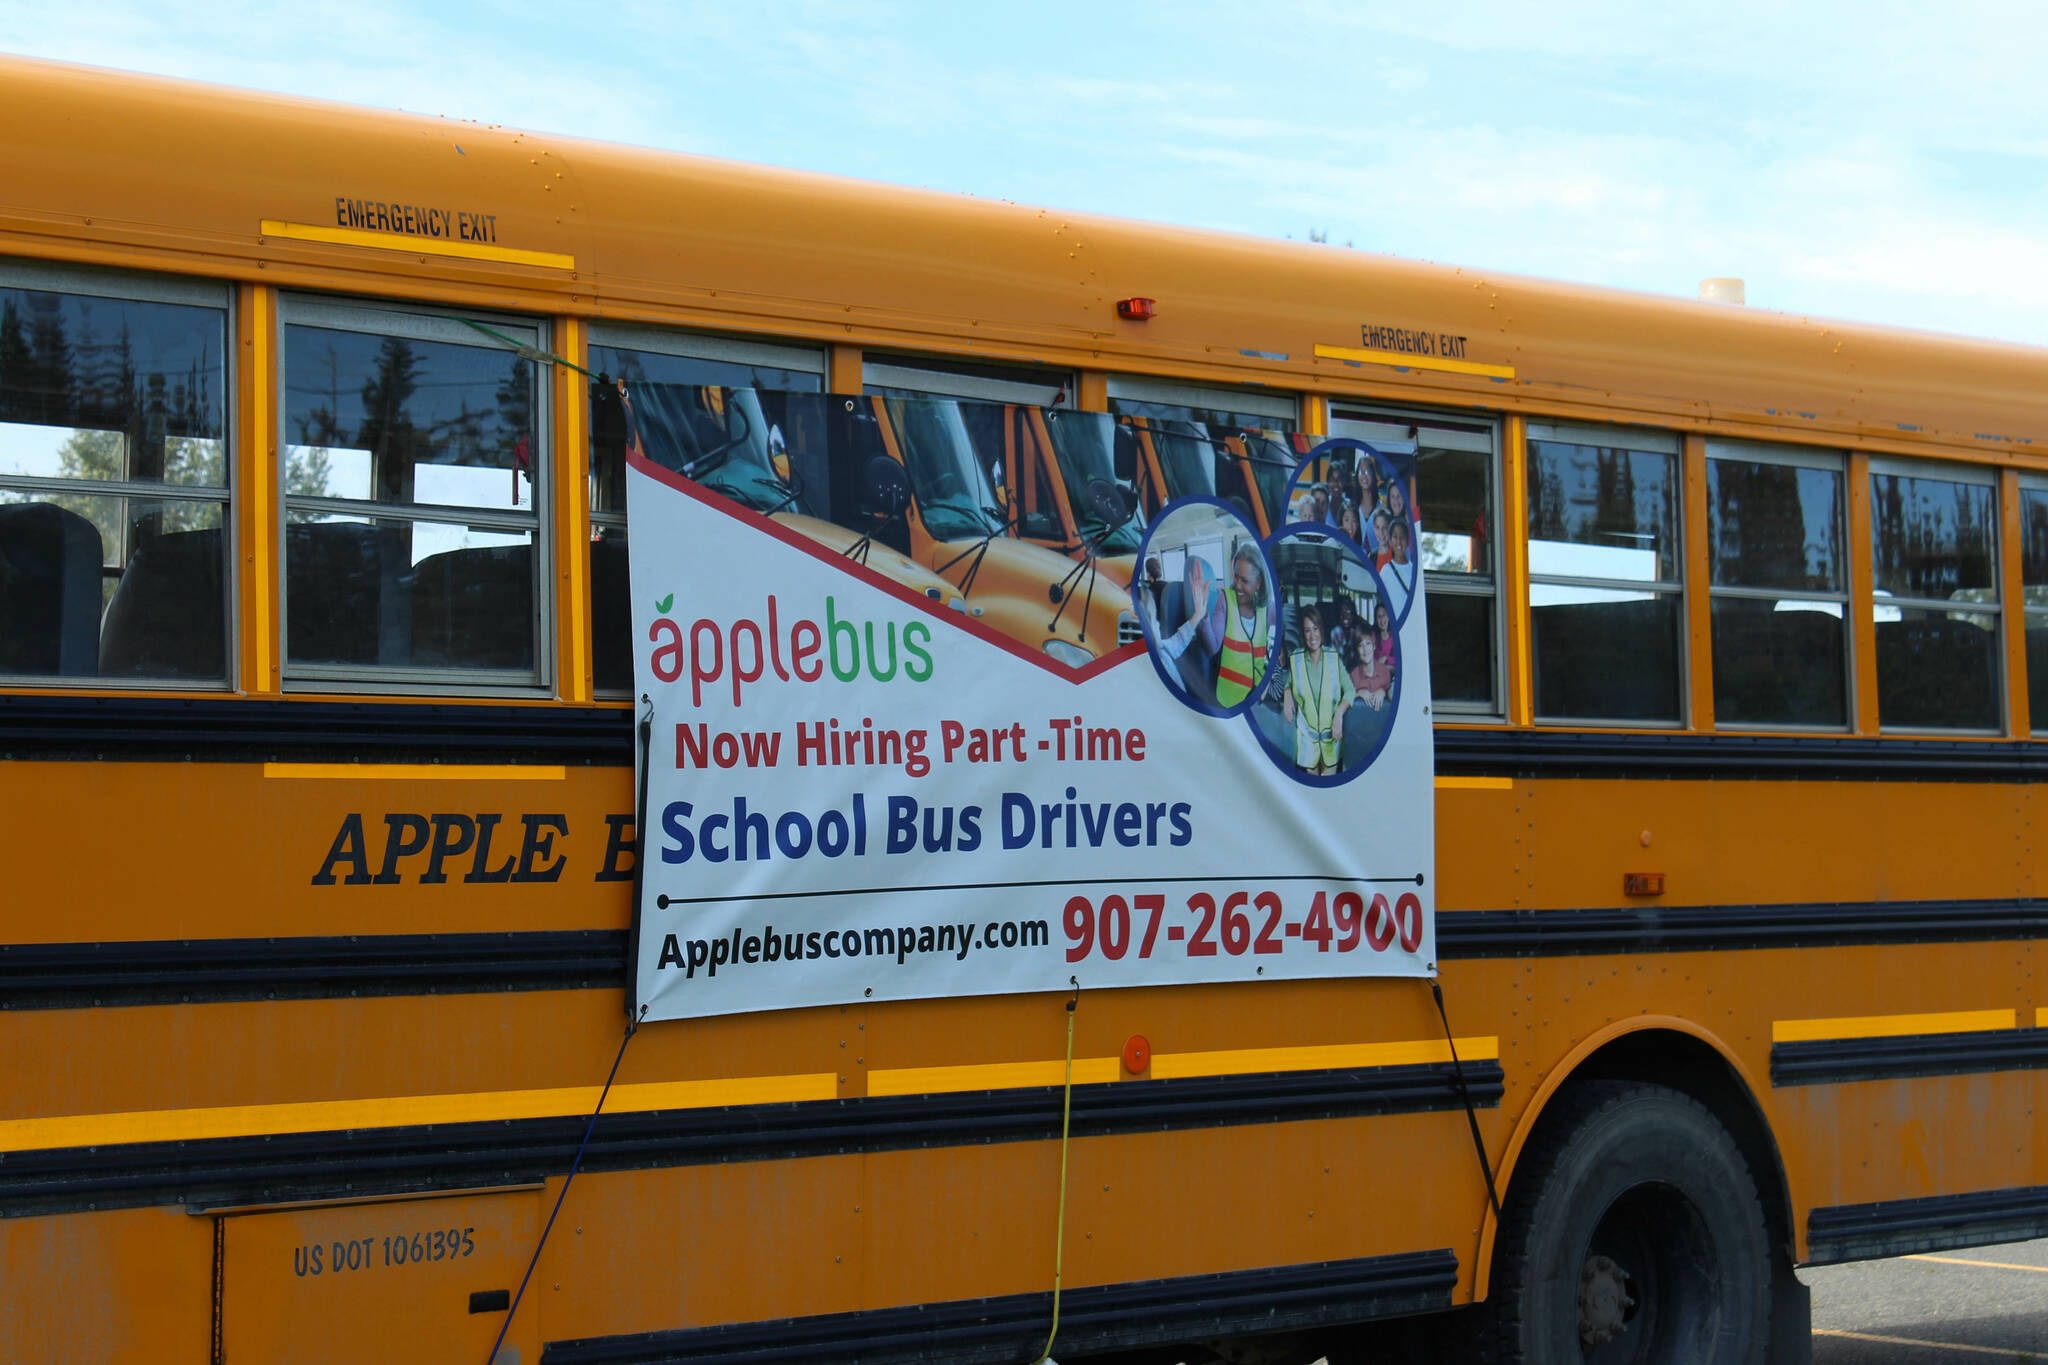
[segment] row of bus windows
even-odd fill
[[[1678,439],[1531,425],[1528,458],[1532,645],[1537,711],[1544,716],[1675,723],[1683,716],[1683,565]],[[1845,728],[1850,722],[1851,647],[1846,459],[1821,452],[1709,440],[1706,453],[1707,554],[1714,713],[1719,725]],[[1998,579],[1996,487],[1986,470],[1873,463],[1870,492],[1875,596],[1873,611],[1880,723],[1889,728],[1997,729],[2000,725],[2003,667]],[[2023,492],[2025,582],[2048,585],[2048,492]],[[2032,672],[2036,725],[2048,725],[2048,677]],[[2048,636],[2029,617],[2029,648],[2048,651]]]
[[[546,686],[550,414],[531,351],[549,344],[544,326],[286,298],[281,315],[284,659],[291,682],[320,687]],[[13,284],[0,275],[0,677],[227,684],[231,617],[228,320],[222,291],[174,284]],[[1685,567],[1679,437],[1664,432],[1530,423],[1526,451],[1530,645],[1538,718],[1673,725],[1685,717]],[[1848,727],[1853,677],[1846,458],[1823,451],[1710,440],[1705,488],[1714,715],[1721,726]],[[1878,713],[1886,728],[1999,729],[2003,683],[1997,489],[1989,470],[1873,461],[1870,491]],[[1337,401],[1329,432],[1412,453],[1418,471],[1435,696],[1443,712],[1500,713],[1499,428],[1488,418],[1390,413]],[[1112,378],[1110,411],[1156,425],[1165,497],[1192,490],[1230,498],[1277,524],[1297,439],[1291,397]],[[822,394],[823,356],[807,348],[619,328],[596,337],[590,364],[643,395],[644,421],[661,422],[660,396],[717,388]],[[622,435],[593,407],[590,567],[598,688],[621,694],[631,688]],[[969,430],[1013,406],[1072,407],[1071,375],[943,360],[869,357],[864,392],[890,400],[959,399]],[[2048,489],[2023,488],[2021,557],[2033,724],[2048,730]],[[1355,514],[1356,489],[1331,489],[1331,520]],[[1236,432],[1236,445],[1188,435]]]

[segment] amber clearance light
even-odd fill
[[[1148,320],[1155,315],[1156,303],[1155,299],[1144,297],[1133,297],[1119,300],[1116,305],[1117,312],[1120,318],[1127,320]]]

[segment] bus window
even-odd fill
[[[224,289],[81,273],[10,270],[0,274],[0,680],[143,680],[226,684],[229,480],[224,406],[227,315]]]
[[[1496,564],[1498,438],[1493,422],[1381,411],[1345,404],[1332,405],[1329,435],[1415,448],[1415,497],[1421,520],[1420,560],[1426,575],[1433,699],[1439,711],[1500,715],[1500,634]],[[1362,485],[1353,472],[1349,497],[1385,504],[1386,491]],[[1363,526],[1371,525],[1370,508],[1362,512]]]
[[[1038,441],[1030,407],[969,403],[957,405],[974,447],[1016,536],[1067,549],[1076,538],[1069,535],[1060,508],[1059,494],[1052,482],[1052,464]]]
[[[1095,553],[1112,556],[1135,554],[1143,537],[1145,522],[1131,478],[1118,468],[1115,421],[1103,413],[1046,413],[1044,429],[1068,493],[1078,538]],[[1123,488],[1130,510],[1121,521],[1108,525],[1092,505],[1087,489],[1100,482]]]
[[[818,348],[602,323],[592,329],[588,367],[611,380],[625,380],[636,406],[636,416],[654,417],[661,402],[654,393],[722,388],[779,392],[822,393],[826,358]],[[627,576],[627,518],[625,502],[625,433],[622,408],[607,393],[593,392],[589,468],[593,684],[600,695],[628,695],[632,686],[630,609]],[[764,432],[764,455],[770,442],[785,450],[794,435],[769,421]]]
[[[902,445],[903,457],[918,514],[930,536],[941,542],[970,540],[990,534],[1002,525],[993,489],[975,455],[957,403],[893,398],[885,400],[886,411]]]
[[[1139,376],[1113,375],[1108,377],[1109,409],[1113,415],[1199,423],[1216,428],[1245,428],[1290,433],[1299,427],[1299,404],[1293,395],[1263,390],[1201,385]]]
[[[997,364],[946,357],[891,355],[870,352],[863,355],[863,392],[874,397],[942,397],[1043,408],[1072,408],[1075,382],[1070,371],[1033,366]]]
[[[863,355],[863,393],[891,399],[958,398],[960,417],[999,507],[1015,535],[1066,550],[1075,547],[1060,494],[1052,482],[1057,473],[1026,412],[1031,408],[1072,408],[1075,386],[1071,372],[1052,368],[995,364],[946,358],[868,353]],[[1077,490],[1068,489],[1067,506],[1080,497]]]
[[[292,680],[347,685],[433,681],[466,687],[543,684],[548,656],[537,648],[542,632],[541,537],[546,465],[544,398],[532,361],[454,318],[291,298],[284,305],[281,419],[285,452],[285,634],[287,671]],[[494,319],[492,329],[531,347],[546,343],[538,326]]]
[[[1284,523],[1287,488],[1303,452],[1286,438],[1298,428],[1298,401],[1292,396],[1268,391],[1199,385],[1135,376],[1111,375],[1108,379],[1109,410],[1116,417],[1143,421],[1137,441],[1157,461],[1156,479],[1165,486],[1155,489],[1151,460],[1140,465],[1140,495],[1148,515],[1156,511],[1155,504],[1190,495],[1215,496],[1238,507],[1261,534],[1269,534]]]
[[[1706,445],[1708,544],[1715,723],[1720,726],[1848,727],[1849,638],[1845,478],[1840,455],[1801,448],[1709,440]]]
[[[1679,540],[1679,439],[1674,435],[1628,428],[1570,427],[1531,423],[1528,434],[1528,546],[1535,709],[1538,719],[1676,723],[1682,720],[1682,557]]]
[[[1872,461],[1871,498],[1879,716],[1883,728],[1995,730],[1999,725],[2002,665],[1997,568],[1997,507],[1992,472],[1958,466]]]
[[[2037,483],[2033,476],[2023,476],[2020,496],[2022,536],[2021,552],[2030,727],[2037,734],[2048,731],[2048,483]]]

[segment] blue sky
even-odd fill
[[[1704,276],[1744,276],[1751,306],[2048,344],[2048,91],[2039,54],[2048,23],[2023,4],[1730,3],[1691,16],[1636,2],[1384,4],[1371,0],[1106,0],[1010,5],[775,0],[575,6],[508,0],[486,6],[319,0],[202,8],[129,0],[0,0],[0,49],[1168,222],[1303,239],[1314,229],[1357,249],[1687,296]]]

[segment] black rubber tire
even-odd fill
[[[1768,1345],[1771,1265],[1763,1211],[1752,1175],[1728,1130],[1701,1103],[1674,1089],[1629,1082],[1587,1082],[1561,1096],[1519,1161],[1496,1242],[1488,1299],[1464,1325],[1477,1352],[1504,1365],[1762,1365]],[[1582,1333],[1582,1276],[1608,1288],[1621,1286],[1635,1304],[1623,1316],[1588,1297],[1596,1341]]]

